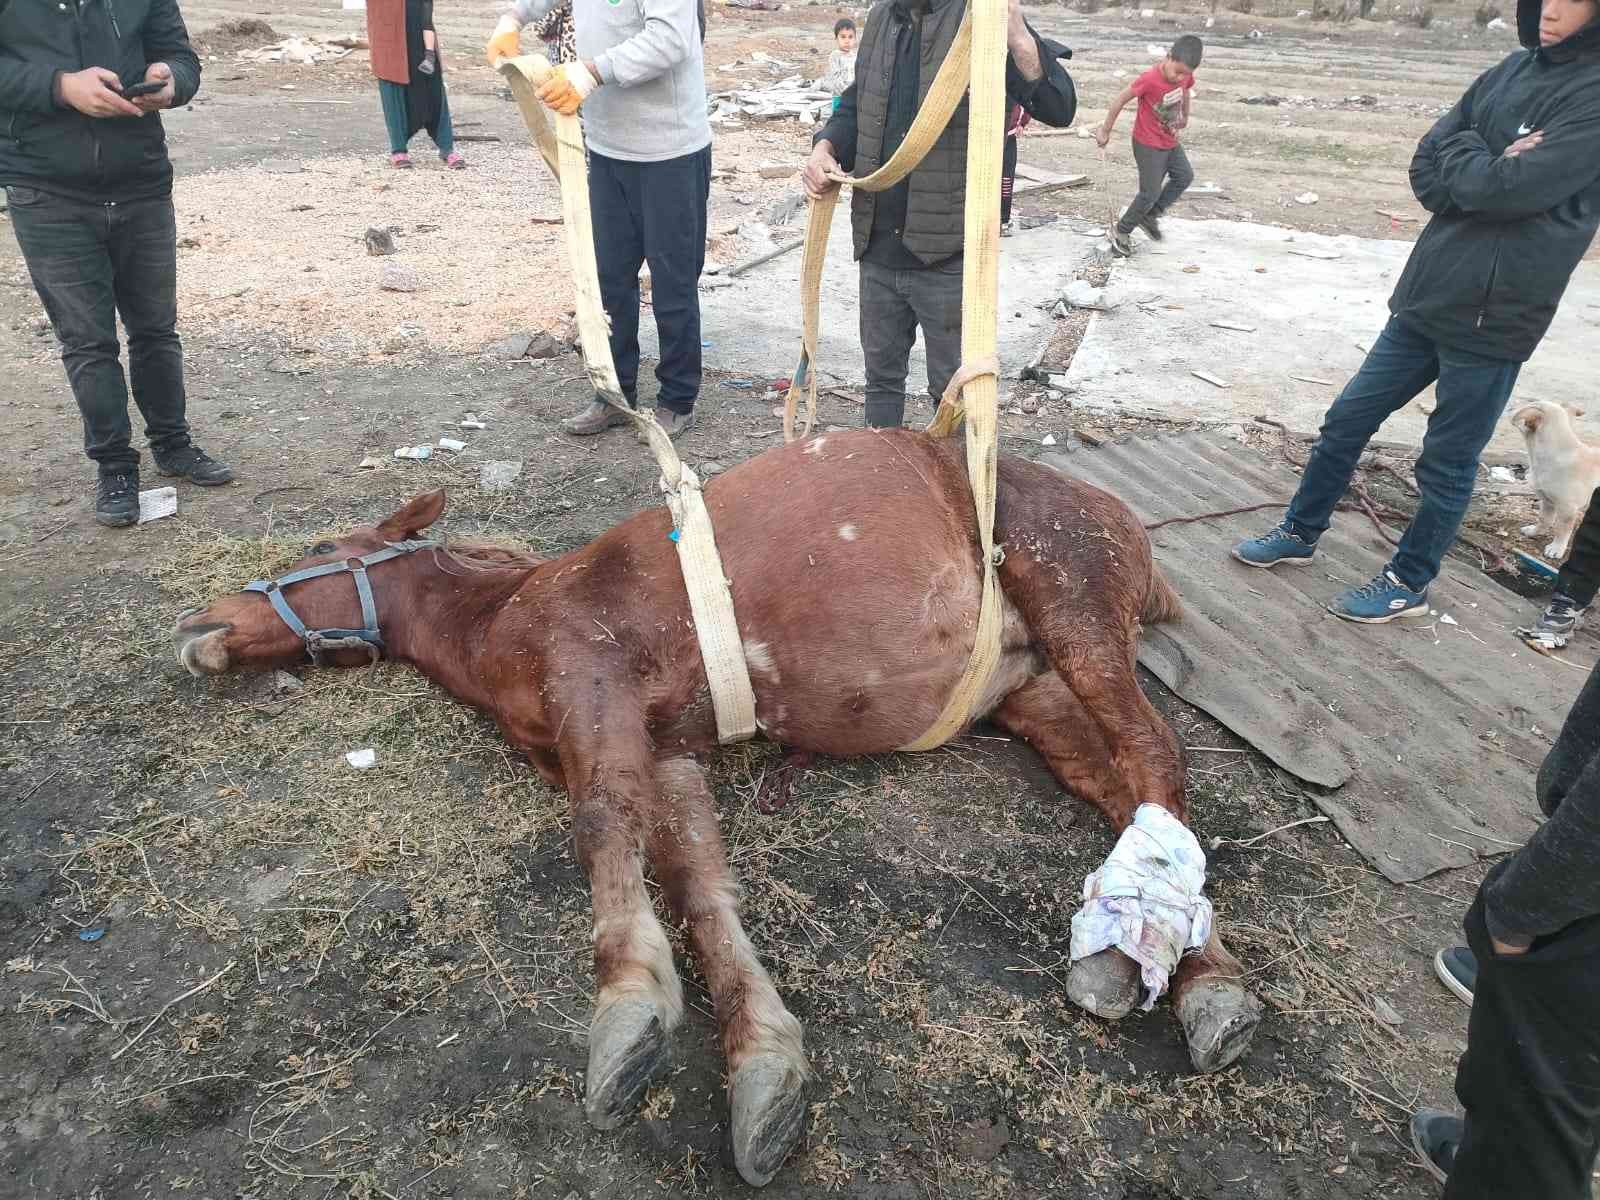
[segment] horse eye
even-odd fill
[[[328,541],[321,541],[315,545],[310,549],[309,554],[314,556],[319,555],[332,554],[336,549],[335,543]]]

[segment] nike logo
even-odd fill
[[[1517,131],[1518,137],[1525,136],[1532,132],[1531,127],[1524,123],[1525,124],[1520,125]]]

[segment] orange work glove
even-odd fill
[[[583,102],[599,85],[588,65],[582,61],[559,64],[537,91],[539,99],[554,111],[562,115],[574,115]]]
[[[491,68],[497,68],[501,58],[516,58],[520,53],[520,30],[499,28],[488,42],[486,49],[486,58]]]

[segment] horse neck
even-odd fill
[[[380,613],[391,658],[411,665],[460,700],[481,708],[489,707],[492,698],[487,689],[482,664],[490,625],[502,606],[523,586],[532,572],[532,567],[477,569],[448,563],[431,554],[418,554],[406,562],[409,570],[405,588],[395,596],[393,611]]]

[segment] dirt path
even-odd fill
[[[621,434],[577,443],[555,425],[584,398],[575,357],[513,364],[475,351],[565,308],[563,273],[515,113],[474,58],[495,6],[441,10],[457,114],[474,167],[464,178],[416,171],[408,193],[382,169],[381,127],[363,63],[304,69],[209,62],[204,103],[172,120],[184,226],[184,315],[193,418],[207,445],[240,466],[240,483],[213,493],[182,487],[179,518],[121,533],[92,524],[76,413],[11,238],[0,236],[0,729],[0,979],[0,1195],[655,1197],[734,1191],[712,1027],[697,983],[675,1073],[618,1134],[590,1132],[578,1105],[589,995],[587,901],[557,797],[510,755],[492,727],[403,670],[311,675],[284,693],[267,681],[199,683],[177,674],[165,642],[174,612],[292,560],[320,532],[374,519],[423,487],[448,486],[452,535],[507,537],[556,554],[656,499],[654,472]],[[1268,832],[1314,814],[1299,786],[1149,684],[1191,750],[1191,805],[1212,861],[1218,913],[1271,1012],[1248,1059],[1220,1077],[1194,1077],[1169,1010],[1110,1026],[1072,1010],[1060,986],[1074,896],[1112,842],[1094,815],[1058,792],[1032,754],[982,728],[945,754],[820,765],[803,776],[793,808],[765,817],[750,802],[776,751],[752,745],[718,757],[716,782],[753,937],[806,1029],[818,1076],[804,1150],[769,1191],[786,1195],[1182,1197],[1432,1197],[1404,1144],[1403,1111],[1417,1099],[1445,1104],[1466,1012],[1430,980],[1428,957],[1452,933],[1476,882],[1470,871],[1399,890],[1378,879],[1321,824]],[[1218,14],[1189,145],[1200,175],[1228,191],[1193,210],[1372,236],[1408,236],[1374,208],[1415,215],[1403,178],[1414,138],[1509,41],[1449,3],[1428,31]],[[1179,21],[1041,10],[1039,25],[1073,46],[1085,122]],[[719,133],[713,229],[745,222],[789,186],[754,169],[803,154],[807,130],[788,126]],[[756,50],[813,62],[834,8],[751,14],[717,8],[709,37],[716,87],[752,75],[729,65]],[[685,458],[729,464],[773,444],[771,401],[709,379]],[[367,226],[391,226],[425,291],[382,293],[358,239]],[[1086,141],[1028,137],[1023,161],[1059,170],[1094,166]],[[347,31],[348,13],[296,3],[270,18],[282,33]],[[1104,193],[1066,193],[1033,206],[1086,214],[1132,184],[1125,153]],[[478,467],[499,458],[527,463],[511,492],[482,491]],[[458,435],[470,449],[404,464],[393,448]],[[188,8],[197,32],[246,4]],[[1007,422],[1035,440],[1064,409]],[[854,426],[860,409],[830,397],[824,420]],[[354,772],[343,753],[373,747],[379,769]],[[1238,102],[1260,93],[1311,99],[1275,107]]]

